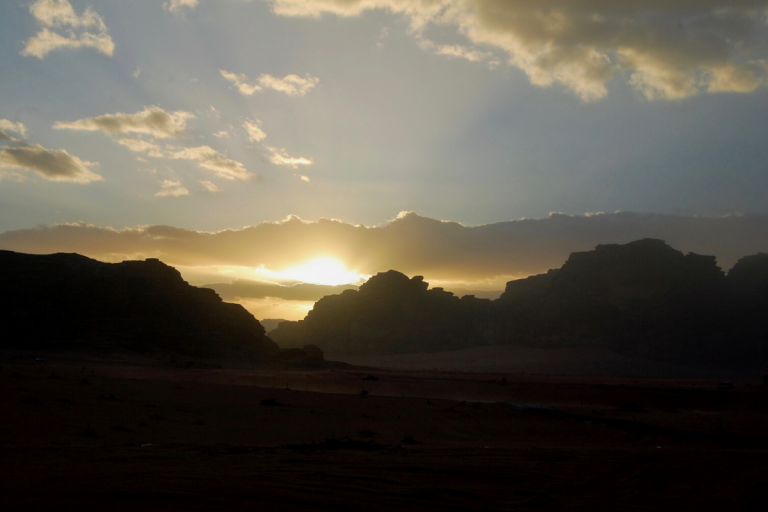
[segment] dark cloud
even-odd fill
[[[439,221],[408,213],[382,226],[370,227],[323,219],[317,222],[306,222],[294,216],[280,223],[265,223],[242,229],[207,233],[162,226],[118,230],[78,224],[10,231],[0,234],[0,248],[31,253],[78,252],[95,258],[113,261],[131,258],[157,257],[172,265],[195,266],[221,265],[259,267],[277,271],[298,265],[318,256],[336,257],[351,270],[365,275],[396,268],[409,275],[421,274],[431,281],[463,281],[474,282],[529,275],[560,267],[571,252],[593,249],[597,244],[624,243],[644,238],[661,238],[678,250],[716,256],[720,265],[727,270],[742,256],[768,250],[768,215],[750,215],[715,218],[629,213],[602,214],[583,216],[553,214],[543,219],[527,219],[470,227],[453,222]]]

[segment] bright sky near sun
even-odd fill
[[[0,232],[12,238],[17,230],[78,223],[100,229],[98,240],[111,239],[112,227],[127,238],[149,226],[216,232],[290,219],[340,219],[349,225],[382,226],[404,211],[472,226],[523,218],[547,218],[550,212],[575,213],[624,211],[706,217],[768,213],[768,0],[679,0],[289,0],[16,0],[0,2]],[[341,284],[398,263],[363,254],[364,249],[338,251],[316,239],[306,253],[280,264],[278,260],[221,261],[188,255],[171,263],[193,267],[215,266],[223,277],[229,268],[245,268],[251,278]],[[106,258],[176,255],[176,249],[94,251],[95,241],[68,246],[58,239],[28,250],[74,250]],[[0,248],[26,248],[5,241]]]

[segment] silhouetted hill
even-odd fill
[[[5,333],[0,344],[1,348],[37,348],[159,350],[211,357],[235,354],[251,357],[277,354],[277,346],[267,337],[261,324],[240,305],[226,303],[212,290],[194,287],[185,282],[178,271],[156,259],[108,264],[75,254],[31,255],[0,250],[0,317]]]
[[[768,289],[768,254],[759,253],[740,259],[728,273],[727,280],[732,297],[731,306],[733,313],[733,336],[738,342],[735,347],[746,357],[758,357],[768,365],[768,355],[765,350],[768,343]]]
[[[681,253],[660,240],[644,239],[622,245],[600,245],[591,251],[573,253],[560,269],[508,283],[505,291],[496,302],[465,297],[461,300],[439,289],[430,290],[420,277],[410,279],[394,270],[373,277],[356,292],[350,291],[321,299],[303,322],[283,322],[271,334],[276,341],[295,346],[313,342],[328,352],[380,354],[451,350],[486,344],[512,343],[543,347],[586,345],[607,346],[619,353],[680,362],[749,360],[768,362],[768,334],[763,317],[768,301],[768,255],[760,254],[741,259],[726,278],[713,256]]]
[[[648,354],[662,357],[689,356],[692,351],[699,351],[701,355],[712,351],[711,343],[725,327],[727,312],[725,278],[714,257],[692,254],[684,255],[659,240],[645,239],[623,245],[599,245],[592,251],[573,253],[559,271],[529,279],[541,283],[526,296],[518,294],[517,305],[510,303],[512,293],[505,293],[507,315],[512,321],[502,338],[528,344],[560,346],[589,344],[606,345],[624,353]],[[508,291],[512,292],[521,286],[513,282],[508,285]]]
[[[284,319],[263,319],[259,321],[264,328],[268,335],[272,330],[276,329],[279,324],[288,320]]]
[[[750,295],[760,296],[764,296],[768,295],[768,254],[762,253],[744,257],[738,260],[732,269],[728,272],[728,280],[731,287],[737,292]]]
[[[399,272],[391,270],[372,277],[356,291],[348,290],[338,295],[327,296],[317,302],[304,320],[296,322],[282,322],[272,333],[275,340],[282,346],[302,346],[308,343],[317,345],[327,352],[364,353],[393,353],[423,351],[433,351],[487,344],[493,341],[485,338],[483,322],[491,323],[491,301],[467,296],[460,299],[441,288],[429,289],[421,276],[410,278]]]

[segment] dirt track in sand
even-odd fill
[[[0,481],[5,510],[81,508],[196,510],[255,507],[270,510],[510,510],[524,505],[545,510],[761,510],[768,502],[768,390],[755,381],[736,381],[734,390],[720,391],[712,380],[643,379],[363,370],[281,372],[220,369],[190,369],[27,360],[4,362],[0,371],[0,407],[5,418],[0,424]],[[568,414],[554,415],[509,407],[506,402],[543,404]],[[262,405],[262,400],[273,400],[279,405]],[[379,380],[361,380],[370,373]]]

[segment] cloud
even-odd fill
[[[170,0],[163,3],[163,9],[170,12],[177,12],[186,7],[192,10],[196,8],[199,2],[198,0]]]
[[[319,82],[319,78],[307,74],[305,78],[300,77],[294,74],[290,74],[280,78],[267,74],[260,75],[255,84],[249,85],[247,76],[243,74],[237,74],[220,69],[221,76],[232,83],[242,95],[249,96],[264,89],[272,89],[286,94],[290,96],[304,96],[316,86]]]
[[[0,168],[21,169],[35,172],[47,179],[53,181],[65,181],[83,184],[103,180],[101,176],[90,171],[89,167],[97,164],[83,161],[77,157],[69,154],[66,150],[49,150],[37,144],[21,144],[13,147],[6,147],[0,150]]]
[[[230,159],[208,146],[200,146],[189,148],[179,148],[173,149],[166,153],[166,156],[172,159],[177,159],[196,160],[199,166],[206,169],[214,171],[218,177],[231,180],[237,179],[242,180],[252,179],[254,175],[246,169],[242,163]]]
[[[170,113],[157,106],[150,106],[135,114],[126,114],[122,113],[110,114],[77,120],[72,122],[58,122],[54,124],[53,129],[64,129],[90,131],[96,131],[101,130],[112,135],[132,133],[149,135],[160,139],[169,138],[184,137],[187,120],[195,117],[192,113],[181,111]]]
[[[136,79],[140,76],[141,72],[141,68],[137,66],[136,70],[132,73],[133,78],[137,78]]]
[[[145,153],[151,157],[175,160],[189,160],[196,161],[200,167],[214,171],[218,177],[231,180],[236,179],[244,180],[254,178],[253,174],[247,170],[242,163],[228,158],[209,146],[202,146],[189,148],[169,146],[162,148],[157,144],[137,139],[119,139],[118,143],[136,152]]]
[[[216,193],[220,192],[220,189],[213,183],[209,181],[200,181],[200,182],[209,192]]]
[[[266,149],[272,153],[267,156],[267,161],[275,165],[286,165],[296,169],[301,165],[305,166],[314,164],[312,158],[298,157],[293,157],[288,154],[284,148],[278,148],[271,146],[265,146]]]
[[[768,215],[749,215],[714,218],[632,213],[617,213],[588,216],[555,214],[543,219],[527,219],[470,227],[453,222],[439,221],[407,213],[383,225],[370,227],[323,219],[311,223],[292,216],[282,222],[260,224],[242,229],[208,233],[163,226],[151,226],[118,230],[84,225],[63,225],[5,232],[0,234],[0,248],[31,253],[76,252],[99,259],[111,261],[134,258],[158,257],[174,266],[233,266],[255,268],[262,266],[276,272],[299,266],[320,255],[336,258],[352,271],[367,275],[393,269],[412,275],[424,275],[428,282],[464,282],[466,288],[497,289],[507,280],[543,272],[561,266],[572,252],[591,250],[598,244],[625,243],[644,238],[661,238],[678,250],[717,256],[718,264],[727,270],[742,256],[768,251]]]
[[[310,182],[310,178],[307,176],[303,175],[299,175],[300,179],[305,182]]]
[[[247,132],[249,137],[249,141],[253,142],[257,142],[261,141],[267,137],[267,134],[262,130],[261,125],[261,121],[257,119],[255,122],[251,121],[250,119],[246,119],[243,125]]]
[[[265,88],[269,88],[286,94],[290,96],[304,96],[316,86],[319,82],[319,78],[307,74],[305,79],[294,74],[290,74],[282,78],[274,77],[267,74],[262,74],[258,80],[260,85]]]
[[[486,61],[492,58],[493,54],[488,52],[484,52],[461,45],[440,45],[430,40],[419,37],[417,40],[419,47],[426,51],[429,51],[435,54],[464,59],[473,62],[481,62]]]
[[[30,5],[30,12],[37,22],[44,27],[33,37],[27,40],[20,55],[27,56],[34,56],[41,60],[51,51],[64,48],[75,49],[90,47],[108,56],[113,56],[115,45],[102,18],[94,11],[90,7],[85,9],[81,15],[77,14],[68,0],[37,0]]]
[[[242,95],[249,96],[253,95],[256,91],[261,91],[262,87],[255,85],[247,85],[248,77],[243,74],[237,74],[225,71],[226,70],[220,70],[222,77],[233,83],[238,90]]]
[[[131,150],[135,152],[146,152],[149,156],[161,158],[166,156],[159,145],[137,139],[119,139],[118,143],[129,148]]]
[[[180,196],[189,195],[189,191],[181,185],[181,181],[163,180],[161,183],[161,190],[156,193],[155,196],[160,197],[178,197]]]
[[[410,22],[411,30],[419,39],[428,26],[451,27],[474,44],[495,48],[507,53],[507,63],[524,71],[534,85],[547,87],[559,82],[586,101],[599,99],[607,95],[607,83],[615,77],[623,80],[649,100],[676,100],[702,93],[748,93],[766,83],[766,13],[764,1],[748,0],[729,2],[722,0],[632,0],[621,2],[602,0],[378,0],[269,0],[275,13],[282,16],[318,17],[325,12],[347,17],[378,9],[405,16]],[[439,50],[465,58],[469,54],[460,47],[436,46]]]
[[[222,130],[220,131],[215,133],[212,135],[218,138],[224,137],[228,137],[229,135],[229,134],[226,130]]]
[[[26,128],[24,124],[20,122],[15,123],[11,121],[4,119],[0,119],[0,130],[13,132],[18,133],[22,137],[26,137]]]

